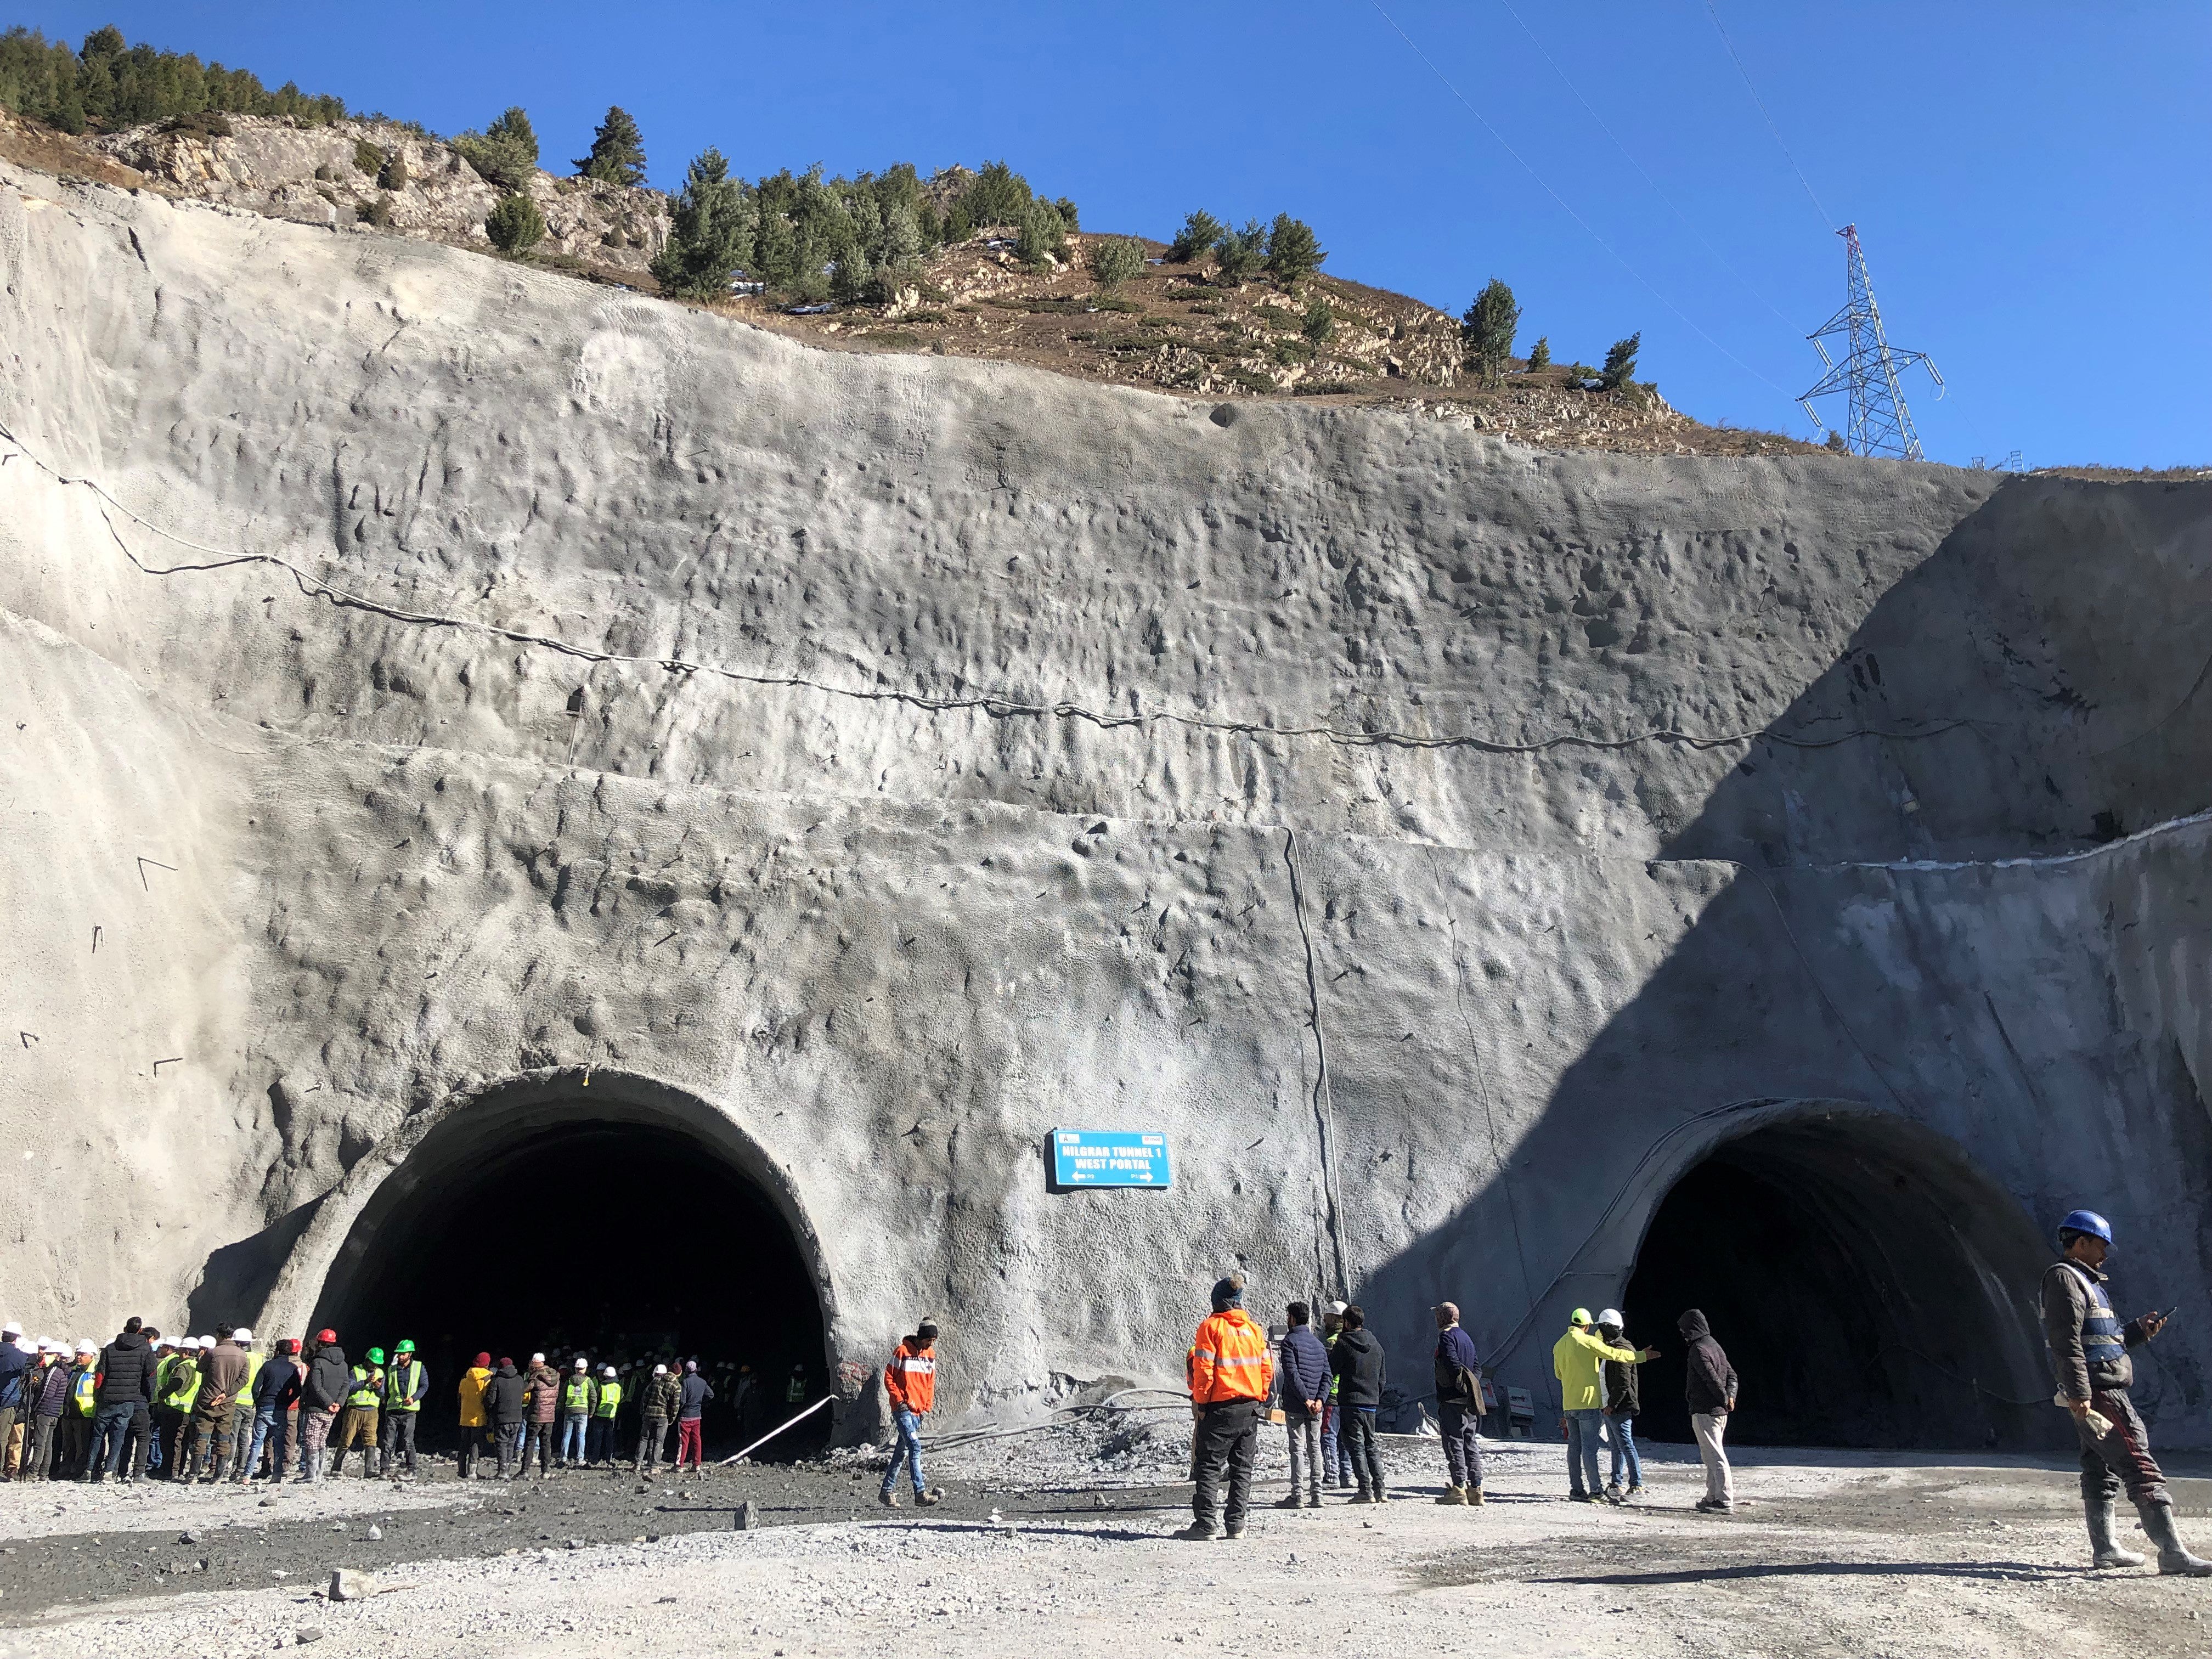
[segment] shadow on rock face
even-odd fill
[[[1624,994],[1593,1012],[1526,976],[1504,985],[1477,969],[1480,942],[1507,925],[1483,902],[1483,878],[1467,874],[1449,894],[1458,988],[1470,1021],[1469,1119],[1517,1119],[1499,1133],[1494,1178],[1444,1224],[1381,1265],[1360,1289],[1402,1353],[1425,1324],[1422,1310],[1446,1296],[1504,1383],[1529,1389],[1549,1438],[1558,1400],[1548,1353],[1572,1308],[1626,1304],[1630,1339],[1668,1351],[1644,1377],[1650,1426],[1683,1432],[1681,1347],[1674,1316],[1702,1306],[1743,1381],[1735,1436],[1754,1443],[2049,1448],[2066,1443],[2033,1308],[2051,1226],[2065,1209],[2087,1204],[2122,1231],[2115,1267],[2123,1314],[2202,1296],[2212,1284],[2201,1173],[2212,1166],[2212,1123],[2196,1081],[2212,1063],[2212,701],[2202,617],[2212,612],[2212,488],[2014,481],[1965,521],[1875,609],[1770,732],[1819,742],[1824,732],[1931,732],[1827,745],[1748,744],[1741,762],[1650,864],[1611,863],[1583,913],[1625,939]],[[2138,1367],[2138,1396],[2156,1429],[2186,1444],[2181,1414],[2212,1376],[2212,1338],[2177,1329]],[[1587,1019],[1595,1030],[1540,1103],[1509,1093],[1520,1033]],[[1597,951],[1561,922],[1556,950]]]

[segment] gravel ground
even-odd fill
[[[1735,1516],[1696,1515],[1701,1478],[1686,1449],[1651,1449],[1645,1502],[1623,1509],[1566,1505],[1562,1449],[1547,1443],[1494,1448],[1484,1509],[1441,1508],[1435,1443],[1385,1443],[1400,1499],[1386,1508],[1277,1511],[1278,1474],[1243,1540],[1188,1546],[1164,1536],[1188,1516],[1173,1427],[1117,1446],[1124,1425],[946,1449],[935,1460],[949,1498],[941,1509],[887,1514],[872,1502],[880,1455],[848,1454],[815,1465],[728,1468],[676,1486],[588,1474],[502,1487],[434,1478],[404,1493],[363,1481],[260,1509],[257,1499],[164,1491],[102,1509],[111,1493],[84,1493],[94,1534],[25,1533],[54,1505],[41,1489],[0,1488],[0,1522],[15,1553],[0,1558],[0,1654],[242,1656],[311,1642],[321,1656],[815,1655],[842,1659],[914,1641],[968,1656],[1126,1655],[1188,1644],[1384,1656],[1431,1651],[1524,1655],[2045,1656],[2054,1651],[2203,1652],[2212,1583],[2087,1572],[2072,1474],[2059,1463],[1840,1453],[1746,1454]],[[327,1603],[320,1589],[337,1566],[365,1567],[397,1588],[362,1602]],[[161,1534],[181,1515],[198,1520],[192,1547]],[[2181,1482],[2185,1509],[2205,1507],[2204,1482]],[[755,1503],[759,1530],[734,1530],[737,1505]]]

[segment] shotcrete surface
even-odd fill
[[[698,1115],[788,1209],[819,1273],[833,1353],[873,1365],[921,1305],[956,1311],[943,1387],[953,1409],[1016,1419],[1108,1373],[1172,1379],[1209,1279],[1241,1261],[1264,1303],[1341,1282],[1360,1291],[1407,1378],[1424,1374],[1427,1304],[1453,1294],[1507,1380],[1540,1389],[1564,1310],[1616,1297],[1667,1182],[1736,1129],[1812,1107],[1908,1121],[1960,1148],[1972,1175],[1936,1196],[1990,1216],[2009,1336],[1996,1394],[2044,1385],[2022,1310],[2039,1233],[2087,1192],[2147,1246],[2124,1266],[2128,1298],[2168,1306],[2212,1285],[2205,1216],[2207,1016],[2205,647],[2212,488],[2083,484],[1832,459],[1665,460],[1534,452],[1399,416],[1250,404],[1221,409],[975,362],[821,353],[743,325],[440,247],[0,170],[0,864],[15,923],[0,1104],[22,1201],[0,1258],[27,1322],[103,1338],[131,1310],[307,1318],[356,1218],[415,1148],[514,1082]],[[1039,1145],[1054,1125],[1170,1130],[1179,1175],[1167,1194],[1048,1193]],[[2161,1436],[2200,1443],[2212,1322],[2166,1338],[2140,1394]]]

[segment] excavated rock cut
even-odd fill
[[[2124,1300],[2168,1306],[2209,1285],[2206,1022],[2204,615],[2212,585],[2206,487],[2069,484],[1822,457],[1717,462],[1546,454],[1395,416],[1245,404],[1231,412],[972,362],[827,353],[635,296],[591,293],[477,256],[0,172],[1,868],[21,921],[0,1116],[26,1158],[22,1223],[0,1260],[40,1323],[227,1308],[283,1328],[351,1294],[329,1271],[379,1193],[456,1112],[554,1072],[640,1079],[775,1206],[816,1287],[826,1358],[867,1368],[925,1308],[945,1318],[945,1413],[1014,1420],[1104,1374],[1172,1382],[1212,1279],[1241,1261],[1259,1307],[1345,1290],[1365,1302],[1409,1395],[1425,1389],[1429,1304],[1449,1296],[1507,1383],[1549,1397],[1548,1341],[1572,1305],[1619,1301],[1651,1216],[1746,1102],[1815,1101],[1895,1115],[1954,1150],[2030,1237],[2087,1201],[2122,1227]],[[1056,1126],[1164,1129],[1177,1171],[1167,1193],[1048,1192],[1042,1137]],[[2196,1440],[2212,1335],[2183,1325],[2162,1340],[2138,1396],[2166,1443]],[[1960,1248],[1930,1282],[1983,1285],[1987,1328],[2017,1330],[2030,1255]],[[1881,1395],[1862,1391],[1827,1425],[1880,1420]]]

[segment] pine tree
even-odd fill
[[[1528,369],[1533,372],[1550,367],[1553,360],[1549,348],[1547,337],[1540,337],[1531,349],[1528,361]]]
[[[1304,337],[1316,345],[1324,344],[1333,338],[1335,330],[1333,311],[1325,298],[1316,295],[1310,301],[1300,328]]]
[[[1617,341],[1609,348],[1598,377],[1600,390],[1612,392],[1633,380],[1641,337],[1639,332]]]
[[[1263,264],[1267,232],[1257,218],[1249,220],[1241,230],[1224,230],[1214,243],[1217,286],[1237,288]]]
[[[727,161],[717,149],[709,148],[690,164],[684,189],[672,204],[672,227],[667,242],[651,264],[652,274],[665,291],[690,297],[704,297],[725,292],[733,275],[752,256],[757,216],[756,198],[741,179],[731,179]]]
[[[510,194],[526,191],[535,173],[539,151],[538,140],[526,112],[520,106],[510,106],[482,132],[466,131],[453,139],[453,147],[486,181]]]
[[[632,187],[644,184],[647,178],[647,159],[641,132],[634,119],[619,106],[610,106],[605,118],[596,131],[588,155],[574,162],[580,176]]]
[[[529,195],[516,193],[502,198],[484,222],[485,234],[498,251],[512,255],[522,253],[542,240],[547,228],[541,212]]]
[[[1065,224],[1056,208],[1048,203],[1036,199],[1022,214],[1015,250],[1018,258],[1033,269],[1042,269],[1048,260],[1065,258]]]
[[[1142,271],[1146,258],[1141,246],[1133,238],[1113,236],[1091,238],[1087,252],[1087,264],[1100,292],[1109,293]]]
[[[1201,209],[1190,214],[1169,248],[1165,257],[1169,263],[1188,264],[1210,249],[1224,233],[1225,227]]]
[[[1310,227],[1285,213],[1277,215],[1267,240],[1266,265],[1271,277],[1285,290],[1293,289],[1299,281],[1315,273],[1327,257]]]
[[[1520,312],[1510,286],[1492,276],[1463,315],[1462,331],[1468,359],[1486,380],[1495,381],[1510,358],[1514,336],[1517,331]]]

